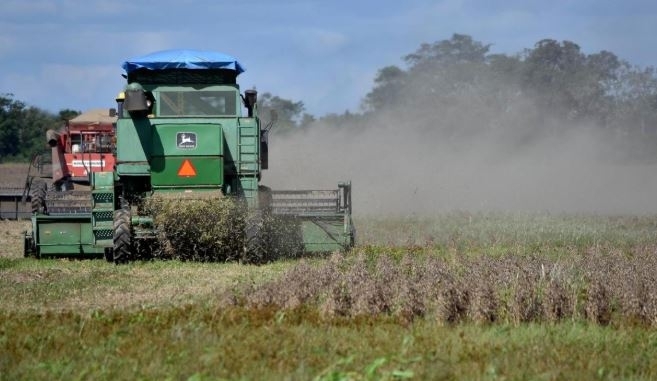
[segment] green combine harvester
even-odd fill
[[[288,240],[299,240],[299,245],[305,252],[329,252],[353,247],[355,231],[351,219],[351,186],[349,182],[338,183],[338,189],[274,191],[260,184],[262,170],[268,167],[268,130],[262,123],[258,113],[257,94],[256,90],[246,90],[242,96],[236,78],[245,68],[234,58],[217,52],[182,50],[167,50],[128,60],[123,64],[127,85],[117,98],[116,149],[116,167],[111,171],[90,173],[90,190],[49,192],[32,216],[32,230],[24,235],[24,251],[26,256],[47,257],[100,257],[119,263],[135,259],[135,248],[154,245],[158,234],[154,216],[148,214],[147,201],[156,197],[179,200],[192,199],[218,200],[230,196],[245,206],[249,212],[242,234],[243,250],[239,257],[248,262],[259,262],[268,257],[271,231],[265,225],[274,221],[287,226]]]

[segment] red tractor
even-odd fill
[[[83,113],[67,121],[65,127],[58,131],[51,130],[47,131],[47,141],[52,150],[52,183],[54,190],[59,191],[71,190],[74,184],[89,185],[90,173],[101,171],[112,171],[115,164],[114,148],[115,144],[115,129],[117,117],[113,109],[95,109]]]

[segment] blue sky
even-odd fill
[[[135,1],[97,0],[4,0],[0,14],[0,93],[13,93],[16,99],[55,112],[63,108],[84,109],[113,106],[113,99],[123,85],[121,64],[125,59],[164,49],[183,48],[221,51],[236,57],[248,70],[239,77],[243,89],[252,87],[304,103],[307,111],[317,116],[333,112],[358,111],[361,100],[370,89],[377,70],[388,65],[404,65],[401,57],[416,50],[421,43],[449,39],[453,33],[470,34],[475,40],[492,44],[492,52],[514,54],[544,38],[577,42],[587,54],[608,49],[634,65],[657,66],[657,2],[645,0],[557,0],[547,1],[443,0],[374,1],[258,0],[229,1],[219,0],[149,0]]]

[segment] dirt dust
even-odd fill
[[[657,163],[625,160],[621,148],[598,129],[585,126],[573,126],[558,134],[523,140],[512,135],[479,133],[465,135],[443,134],[439,129],[411,127],[403,120],[383,116],[356,126],[332,126],[320,125],[292,134],[272,134],[270,145],[270,169],[263,175],[263,183],[275,189],[332,189],[342,180],[351,180],[353,184],[353,202],[355,215],[426,215],[457,210],[475,212],[481,211],[573,213],[613,215],[657,213]]]

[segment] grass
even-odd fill
[[[446,326],[433,321],[423,320],[409,326],[401,326],[395,321],[376,318],[326,320],[302,310],[283,314],[273,310],[221,309],[195,306],[162,310],[83,314],[9,314],[1,316],[3,354],[0,364],[3,380],[26,379],[68,380],[81,379],[119,379],[258,380],[425,379],[440,380],[463,379],[511,380],[540,379],[552,380],[623,379],[652,379],[657,372],[654,358],[657,353],[657,334],[644,328],[614,328],[577,323],[565,323],[556,325],[484,326],[468,325]]]
[[[192,380],[378,380],[382,379],[579,380],[649,380],[657,378],[657,338],[653,295],[657,217],[566,216],[456,213],[432,218],[381,219],[365,218],[357,219],[359,246],[349,255],[276,262],[262,266],[172,261],[138,262],[119,267],[100,260],[38,260],[22,258],[20,233],[26,223],[0,221],[0,380],[151,379]],[[550,318],[548,306],[560,303],[559,292],[548,294],[548,284],[559,284],[577,305],[559,318]],[[456,304],[460,319],[445,319],[449,299]],[[539,306],[534,315],[523,315],[523,306]],[[495,319],[487,320],[484,310],[494,314]]]

